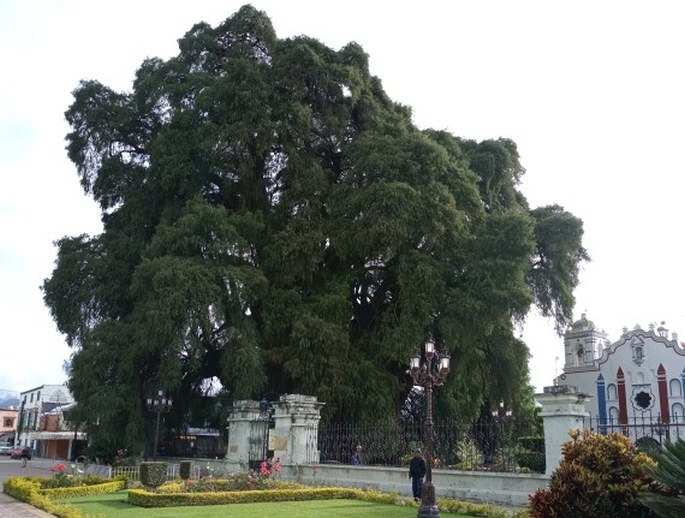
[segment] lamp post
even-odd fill
[[[449,372],[450,358],[448,354],[436,352],[434,341],[428,339],[424,345],[425,360],[422,364],[420,355],[416,353],[410,358],[410,368],[408,372],[415,384],[422,386],[425,390],[426,406],[425,431],[424,443],[426,467],[426,477],[421,496],[421,505],[418,512],[418,518],[433,518],[440,517],[440,511],[436,504],[435,489],[432,482],[433,446],[433,387],[443,385]]]
[[[157,395],[153,398],[147,398],[147,404],[148,410],[156,414],[156,425],[153,450],[153,459],[157,459],[159,433],[161,414],[169,412],[172,407],[172,399],[165,396],[163,391],[159,390]]]

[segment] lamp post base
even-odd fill
[[[423,487],[421,498],[421,504],[418,511],[417,518],[440,518],[440,512],[435,499],[435,489],[432,482],[426,482]]]

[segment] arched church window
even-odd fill
[[[645,384],[645,377],[644,372],[641,371],[636,374],[637,384],[641,384],[639,385]]]
[[[619,411],[617,407],[612,407],[608,408],[609,424],[611,426],[618,426],[619,422]]]
[[[670,395],[676,397],[680,397],[682,394],[682,385],[680,380],[675,378],[670,380],[669,386],[670,390]]]
[[[617,388],[615,384],[609,384],[607,387],[607,399],[610,400],[616,400],[617,398]]]
[[[671,408],[672,416],[671,422],[681,424],[685,423],[685,407],[680,403],[674,403]]]

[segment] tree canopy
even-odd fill
[[[73,351],[69,385],[85,416],[126,432],[122,442],[139,442],[144,425],[144,398],[160,387],[175,396],[174,418],[180,423],[193,413],[209,379],[218,379],[231,399],[257,398],[266,391],[312,394],[325,402],[325,418],[359,420],[396,414],[410,388],[405,363],[429,335],[452,356],[453,371],[439,397],[444,413],[475,415],[484,403],[504,399],[514,406],[528,386],[528,349],[514,331],[534,303],[563,329],[571,317],[580,261],[589,259],[582,245],[582,221],[555,205],[531,210],[517,186],[524,171],[514,142],[504,138],[475,142],[442,131],[420,130],[412,123],[410,109],[390,99],[369,69],[367,54],[354,42],[336,51],[309,37],[278,39],[267,15],[247,5],[216,27],[199,22],[179,42],[179,54],[167,60],[147,59],[139,66],[131,92],[117,92],[94,80],[80,82],[66,116],[69,123],[68,150],[84,189],[102,207],[102,234],[60,239],[55,269],[43,286],[45,302]]]

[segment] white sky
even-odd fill
[[[683,154],[685,140],[684,3],[677,1],[451,1],[398,1],[254,0],[252,4],[268,13],[280,38],[306,33],[337,50],[349,41],[358,41],[370,56],[371,72],[381,78],[390,97],[413,108],[415,124],[478,140],[508,136],[517,142],[526,172],[522,189],[533,207],[557,202],[585,221],[585,245],[594,260],[585,265],[577,291],[576,318],[584,311],[616,341],[623,326],[662,321],[685,341],[684,275],[685,239],[683,232]],[[99,212],[94,202],[82,193],[73,164],[66,157],[64,137],[69,130],[62,115],[72,101],[71,92],[81,79],[96,79],[117,90],[129,90],[134,73],[145,57],[167,58],[177,53],[176,41],[199,20],[215,25],[235,12],[244,2],[226,0],[162,1],[0,0],[0,341],[0,391],[22,391],[46,383],[63,383],[62,364],[70,352],[42,301],[39,285],[52,273],[56,252],[52,242],[62,236],[100,232]],[[563,341],[553,333],[553,323],[532,315],[522,333],[532,352],[531,377],[538,391],[548,384],[563,364]]]

